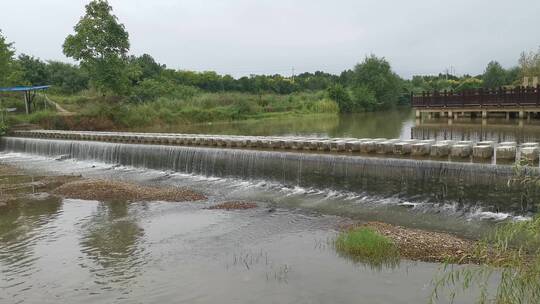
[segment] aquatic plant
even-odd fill
[[[379,269],[385,266],[395,266],[399,261],[399,252],[395,243],[390,239],[368,227],[361,227],[348,230],[340,233],[335,241],[335,247],[338,253],[351,259],[352,261],[366,264]]]
[[[431,303],[434,303],[445,290],[449,291],[449,297],[452,303],[458,292],[478,287],[478,303],[540,303],[540,215],[529,221],[506,223],[495,229],[494,233],[478,245],[475,255],[484,262],[479,266],[460,267],[449,264],[444,265],[442,274],[434,280],[435,287],[432,294]],[[495,291],[490,293],[490,284],[496,285]]]

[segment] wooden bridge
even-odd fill
[[[524,87],[506,88],[469,90],[461,92],[446,91],[438,92],[423,92],[422,95],[415,96],[411,96],[412,105],[416,112],[416,117],[421,119],[422,113],[451,118],[469,115],[473,117],[479,114],[484,118],[494,113],[504,113],[508,119],[513,115],[522,118],[536,116],[540,113],[540,85],[533,87]]]

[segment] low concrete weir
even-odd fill
[[[513,174],[513,167],[509,165],[497,165],[482,163],[438,161],[426,159],[417,159],[381,157],[375,152],[370,156],[354,153],[309,152],[301,153],[294,150],[268,151],[244,148],[217,147],[119,143],[92,141],[13,137],[5,137],[0,140],[0,151],[6,153],[13,152],[57,158],[63,161],[71,159],[150,169],[184,173],[223,178],[235,178],[278,183],[288,187],[296,187],[339,190],[394,195],[399,194],[429,201],[439,202],[444,199],[473,203],[482,201],[497,202],[502,206],[508,206],[509,210],[520,204],[521,188],[507,185]],[[201,144],[213,142],[219,143],[222,138],[211,136],[194,136],[189,139],[190,144],[197,142]],[[527,173],[536,175],[540,174],[538,168],[526,167]],[[230,137],[226,141],[245,142],[243,137]],[[264,139],[263,142],[274,143],[282,142],[282,139]],[[539,152],[534,146],[527,154],[531,159],[530,153]],[[140,135],[146,138],[156,138],[148,135]],[[259,141],[248,139],[251,144]],[[366,140],[359,143],[370,142],[374,141]]]
[[[503,142],[498,144],[488,141],[474,143],[470,141],[432,140],[408,140],[377,138],[373,139],[365,138],[360,139],[352,138],[322,138],[288,137],[237,136],[221,135],[181,134],[157,133],[103,132],[81,131],[35,130],[13,131],[12,136],[23,137],[111,142],[139,144],[220,147],[265,150],[317,151],[351,155],[371,154],[383,157],[426,159],[455,161],[487,162],[508,164],[521,157],[530,162],[536,163],[540,152],[535,149],[525,149],[538,147],[538,143],[524,143],[518,147],[515,142]]]

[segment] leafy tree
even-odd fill
[[[92,0],[86,7],[86,13],[74,27],[75,35],[69,35],[65,40],[63,47],[64,54],[80,62],[82,67],[86,69],[94,86],[99,89],[105,92],[110,91],[117,94],[125,94],[129,88],[129,76],[126,71],[127,65],[126,55],[130,47],[129,40],[129,34],[125,29],[124,25],[118,22],[118,18],[112,14],[112,8],[106,0]]]
[[[515,84],[520,83],[520,75],[521,71],[520,67],[516,66],[512,68],[511,68],[506,71],[506,80],[507,84]]]
[[[458,86],[456,87],[456,91],[459,92],[478,89],[482,87],[484,85],[483,84],[482,80],[473,77],[469,77],[462,80]]]
[[[49,61],[46,66],[47,70],[48,79],[48,83],[52,84],[54,89],[58,90],[64,93],[74,93],[88,88],[89,78],[87,71],[77,66],[71,64],[55,61]]]
[[[396,105],[401,93],[401,79],[391,69],[390,63],[383,58],[379,58],[374,55],[371,55],[364,60],[361,64],[356,65],[354,72],[354,83],[353,87],[364,86],[371,90],[374,94],[379,104],[384,107]]]
[[[378,104],[376,97],[373,91],[364,85],[360,85],[352,89],[353,112],[359,112],[363,110],[368,111],[372,111],[377,108]]]
[[[327,91],[329,98],[337,103],[341,113],[350,113],[354,111],[354,109],[349,91],[341,84],[335,84],[328,87]]]
[[[496,88],[504,85],[507,83],[506,76],[506,71],[497,61],[492,61],[488,63],[482,78],[484,87],[489,88]]]
[[[49,77],[48,73],[47,64],[39,59],[25,54],[20,54],[17,60],[19,66],[22,73],[22,77],[24,82],[29,85],[44,85],[49,83]]]
[[[13,43],[8,43],[0,30],[0,85],[9,85],[15,83],[19,75],[17,73],[17,67],[14,61],[14,57],[15,51],[13,47]]]
[[[521,70],[521,77],[532,77],[536,76],[540,77],[540,47],[537,52],[524,52],[520,55],[519,63]]]
[[[144,54],[138,57],[134,56],[130,56],[129,60],[130,64],[136,65],[140,71],[140,76],[139,81],[159,76],[166,67],[165,65],[162,65],[156,62],[152,56],[148,54]]]

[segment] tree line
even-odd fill
[[[516,67],[505,69],[497,62],[493,61],[488,64],[483,74],[474,76],[466,75],[459,77],[447,74],[414,76],[410,79],[403,79],[394,72],[386,59],[371,54],[353,68],[336,75],[320,71],[312,73],[302,73],[293,77],[278,75],[253,75],[235,78],[230,75],[220,75],[212,71],[200,72],[172,69],[158,62],[149,53],[138,56],[128,54],[130,49],[129,34],[125,27],[112,12],[112,8],[106,0],[93,0],[86,5],[84,15],[74,27],[74,33],[66,37],[62,47],[65,55],[75,60],[77,65],[55,61],[45,61],[23,53],[15,58],[15,48],[0,31],[0,86],[17,85],[53,85],[55,91],[62,94],[74,94],[86,90],[94,90],[97,94],[119,96],[123,102],[151,102],[161,97],[172,98],[189,98],[201,92],[237,92],[263,95],[268,93],[285,95],[300,92],[325,91],[328,97],[337,103],[341,112],[373,111],[408,104],[410,94],[428,90],[449,90],[460,91],[484,87],[489,88],[518,84],[524,75],[540,75],[540,52],[523,53]]]

